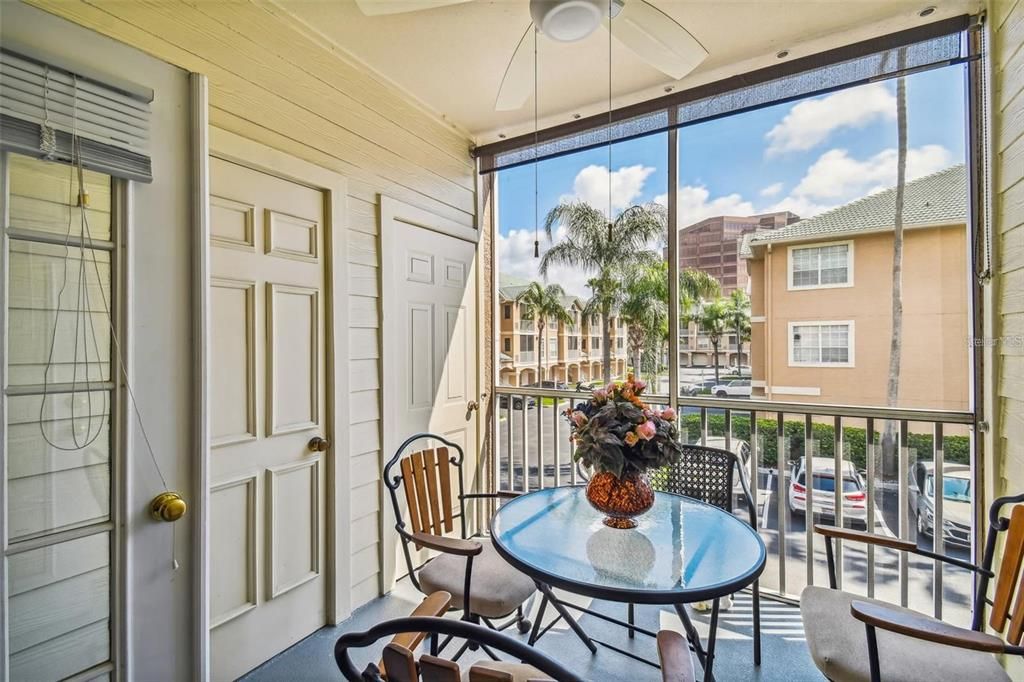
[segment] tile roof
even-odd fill
[[[889,229],[893,227],[896,191],[893,187],[862,198],[813,217],[776,230],[753,233],[745,236],[740,247],[740,257],[751,257],[751,246],[780,241],[793,241],[822,236],[836,236]],[[965,164],[960,164],[913,181],[906,185],[904,204],[904,226],[955,224],[967,221],[967,182]]]

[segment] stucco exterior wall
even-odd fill
[[[776,244],[763,260],[752,260],[753,287],[752,317],[765,316],[765,322],[753,322],[753,381],[765,382],[763,392],[768,398],[822,403],[885,405],[891,330],[891,296],[892,232],[861,235],[853,239],[853,285],[848,287],[798,290],[789,289],[787,262],[790,244]],[[968,295],[966,227],[960,225],[938,228],[908,229],[905,233],[903,288],[903,346],[899,405],[905,407],[962,410],[968,407]],[[853,321],[853,367],[812,367],[790,366],[789,324],[805,321]]]

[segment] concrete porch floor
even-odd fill
[[[752,618],[750,594],[736,595],[734,607],[721,613],[714,671],[717,680],[724,682],[746,680],[799,682],[824,679],[814,666],[807,649],[798,608],[762,598],[762,665],[756,669],[752,659]],[[366,604],[339,626],[323,628],[243,677],[246,682],[265,682],[343,679],[333,660],[333,645],[341,633],[363,630],[380,621],[408,615],[423,598],[407,580],[402,580],[391,593]],[[596,655],[592,655],[567,626],[560,622],[537,642],[537,647],[594,682],[645,681],[658,682],[661,678],[658,670],[600,646]],[[652,660],[658,658],[654,640],[641,634],[629,641],[623,628],[586,614],[577,614],[580,623],[590,635]],[[682,631],[680,622],[672,607],[637,606],[637,624],[652,630],[668,628]],[[625,619],[626,607],[622,603],[596,602],[559,593],[563,597],[613,617]],[[385,640],[375,647],[365,649],[356,660],[360,669],[368,662],[378,660]],[[704,637],[707,633],[708,616],[691,612],[691,616]],[[531,606],[531,616],[540,604],[536,596]],[[468,651],[461,662],[467,662],[477,655]],[[512,628],[505,632],[526,640]],[[552,609],[547,609],[545,624],[552,618]]]

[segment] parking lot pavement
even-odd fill
[[[758,478],[757,493],[759,530],[769,552],[768,564],[761,580],[762,590],[777,591],[780,585],[778,484],[775,469],[761,469]],[[512,410],[512,441],[514,465],[510,474],[507,456],[501,456],[502,487],[506,489],[524,490],[522,432],[524,412],[527,422],[527,456],[531,490],[537,486],[537,407]],[[786,570],[786,594],[797,596],[807,581],[806,525],[803,515],[791,513],[783,498],[784,537]],[[945,565],[942,569],[943,597],[943,615],[949,622],[967,626],[970,620],[971,576],[967,571]],[[927,613],[933,613],[934,561],[910,554],[907,560],[907,605]],[[875,596],[900,604],[902,592],[899,582],[899,553],[877,547],[875,554]],[[867,550],[862,544],[843,542],[842,561],[845,589],[867,595]],[[869,529],[873,532],[899,536],[899,507],[897,493],[888,485],[878,485],[876,492],[876,515]],[[554,406],[550,401],[541,407],[542,449],[545,454],[544,468],[545,486],[555,485],[554,432]],[[571,482],[572,468],[567,423],[559,416],[559,429],[561,484]],[[828,585],[824,539],[815,535],[812,559],[815,584]],[[502,408],[499,412],[498,439],[500,453],[508,453],[508,410]],[[911,519],[907,537],[926,549],[931,549],[931,538],[917,536],[915,525]],[[946,546],[943,553],[969,560],[970,552],[966,548]],[[815,518],[815,523],[834,523],[831,518]],[[786,472],[783,489],[788,490],[788,472]]]

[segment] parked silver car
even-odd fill
[[[942,537],[945,543],[962,547],[969,547],[971,543],[971,521],[972,517],[971,486],[971,471],[968,465],[945,464],[942,469],[943,507]],[[909,499],[912,512],[915,516],[918,534],[928,537],[934,537],[934,519],[935,487],[934,464],[930,462],[917,462],[909,469]]]

